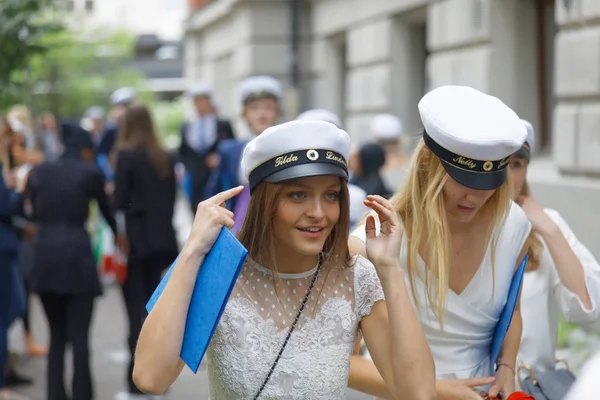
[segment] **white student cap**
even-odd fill
[[[323,121],[331,123],[341,129],[342,125],[341,121],[338,116],[334,113],[328,110],[322,109],[312,109],[304,112],[297,116],[296,120],[313,121]]]
[[[88,108],[85,112],[84,117],[87,118],[96,120],[100,120],[104,119],[105,115],[105,111],[102,107],[98,106],[93,106]]]
[[[201,97],[205,97],[209,98],[212,97],[213,91],[212,87],[206,82],[201,81],[193,83],[187,93],[191,98]]]
[[[280,82],[271,76],[254,76],[246,79],[242,82],[240,89],[240,100],[243,105],[246,105],[249,101],[265,98],[273,98],[278,101],[280,101],[282,97],[282,88]]]
[[[331,123],[322,121],[293,121],[268,128],[260,135],[249,142],[244,151],[241,162],[243,174],[248,178],[251,193],[261,181],[275,183],[305,177],[332,175],[348,179],[347,161],[350,153],[351,140],[348,134]]]
[[[535,147],[535,131],[532,125],[529,121],[522,119],[522,123],[525,125],[527,132],[527,138],[522,147],[515,154],[521,156],[529,160],[530,160],[532,153]]]
[[[444,86],[433,90],[425,95],[418,104],[419,111],[424,128],[423,137],[425,144],[441,161],[447,173],[455,180],[466,187],[479,190],[490,190],[497,189],[505,182],[510,156],[520,149],[527,137],[527,130],[515,112],[497,98],[483,93],[473,88],[461,86]]]
[[[126,104],[134,100],[136,96],[136,92],[134,88],[130,87],[123,87],[114,91],[110,97],[110,101],[111,105],[115,106],[119,105]]]
[[[387,114],[381,114],[376,116],[371,120],[370,125],[370,132],[375,140],[387,141],[394,140],[398,139],[403,133],[402,129],[403,129],[401,120],[397,117],[393,115]]]

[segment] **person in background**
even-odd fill
[[[577,323],[588,323],[600,320],[600,265],[595,257],[577,238],[567,223],[556,210],[543,208],[532,195],[527,179],[527,172],[535,144],[535,131],[528,121],[522,120],[528,131],[527,140],[518,152],[510,158],[509,170],[514,188],[515,201],[524,211],[532,225],[532,245],[529,250],[530,259],[524,278],[521,300],[521,312],[523,316],[523,333],[517,359],[524,379],[527,374],[539,377],[543,374],[556,369],[556,351],[559,327],[559,314],[568,322]]]
[[[102,290],[86,227],[90,201],[95,200],[116,237],[116,224],[105,193],[103,176],[95,164],[94,146],[89,135],[77,125],[62,124],[61,129],[66,150],[59,160],[42,164],[33,168],[29,175],[25,196],[30,199],[32,206],[32,219],[39,225],[34,244],[34,259],[30,282],[32,291],[40,296],[50,329],[50,345],[47,372],[47,400],[67,400],[64,382],[64,361],[66,345],[71,343],[73,354],[72,400],[89,400],[93,398],[93,385],[90,367],[89,332],[93,314],[95,298],[101,294]],[[122,247],[122,240],[117,240],[117,244]]]
[[[353,184],[348,183],[350,214],[350,230],[353,230],[355,225],[362,219],[369,209],[364,203],[367,198],[367,193],[359,187]],[[338,116],[330,111],[323,109],[310,109],[298,115],[297,120],[319,120],[332,123],[340,129],[343,129],[342,123]]]
[[[105,131],[105,118],[106,114],[104,109],[100,106],[92,106],[85,110],[81,123],[82,128],[86,130],[89,133],[96,148],[100,147]]]
[[[26,346],[28,354],[32,356],[43,356],[47,354],[47,348],[36,343],[31,332],[30,303],[30,287],[28,279],[32,265],[33,250],[32,243],[36,228],[34,223],[28,220],[29,203],[26,200],[22,205],[22,213],[17,217],[13,217],[13,226],[18,230],[20,237],[20,241],[18,255],[18,265],[23,283],[24,293],[24,310],[23,314],[18,316],[22,319]],[[39,149],[26,149],[26,139],[21,133],[17,133],[13,131],[10,149],[10,166],[17,181],[23,181],[27,179],[27,175],[34,166],[40,163],[44,156]],[[11,370],[8,381],[17,384],[30,383],[31,381],[26,378],[22,378]],[[2,125],[7,129],[11,129],[5,121]]]
[[[54,115],[48,112],[43,112],[38,119],[38,139],[41,144],[41,148],[44,153],[44,159],[50,161],[58,159],[62,153],[64,149],[62,144],[62,140],[58,131],[57,126],[56,119]]]
[[[7,117],[13,129],[22,135],[25,140],[25,149],[30,150],[38,150],[40,147],[35,134],[34,120],[28,107],[24,105],[15,105],[10,110]]]
[[[6,119],[0,117],[0,400],[19,400],[19,395],[7,389],[8,385],[14,383],[15,373],[9,366],[8,330],[16,316],[14,312],[15,302],[21,282],[20,277],[16,280],[19,242],[18,232],[13,225],[13,218],[19,215],[22,207],[21,184],[17,187],[17,181],[11,169],[11,148],[15,135]]]
[[[109,120],[105,123],[100,135],[94,137],[94,147],[97,163],[104,175],[107,185],[107,191],[110,195],[114,189],[113,180],[114,182],[114,174],[110,166],[109,156],[114,146],[123,116],[127,108],[136,98],[136,91],[131,87],[123,87],[114,91],[110,97],[110,102],[112,106],[110,113]],[[100,113],[105,111],[98,109],[87,110],[92,114],[93,119],[97,121],[96,124],[99,124]]]
[[[405,139],[402,121],[396,116],[389,114],[381,114],[374,117],[370,122],[369,129],[372,139],[384,149],[386,162],[381,171],[381,174],[386,186],[394,190],[398,190],[407,177],[408,173],[408,166],[409,158],[405,155],[404,140]]]
[[[352,156],[351,161],[352,170],[353,174],[350,183],[361,188],[369,195],[379,195],[386,198],[390,196],[392,192],[387,188],[381,176],[381,170],[385,163],[386,154],[383,148],[379,145],[375,143],[368,143],[361,146],[358,151]]]
[[[252,133],[252,137],[258,136],[266,129],[276,124],[281,115],[282,88],[280,82],[269,76],[253,76],[243,81],[240,90],[240,101],[243,107],[243,117]],[[240,162],[243,152],[248,140],[239,140],[232,139],[221,142],[218,147],[219,165],[211,174],[205,190],[205,198],[210,198],[218,193],[240,185],[247,187],[237,198],[228,201],[227,207],[235,213],[235,222],[234,232],[238,232],[245,217],[250,196],[246,180],[240,170]]]
[[[194,213],[197,206],[204,198],[204,191],[211,172],[219,165],[219,156],[217,149],[221,141],[235,138],[234,133],[229,121],[221,119],[217,116],[213,102],[213,90],[206,82],[198,82],[189,90],[188,95],[192,99],[196,115],[192,121],[184,123],[181,128],[181,144],[179,150],[179,156],[191,183],[191,195],[189,201]]]
[[[162,272],[171,264],[178,254],[178,247],[174,228],[172,224],[176,194],[176,185],[174,164],[169,154],[160,147],[150,113],[144,105],[132,104],[127,110],[124,116],[116,145],[111,156],[115,165],[115,184],[114,207],[117,211],[118,232],[128,238],[129,250],[127,262],[127,275],[122,285],[122,290],[129,321],[129,334],[128,343],[131,357],[126,377],[128,391],[117,394],[116,400],[126,400],[142,394],[132,380],[134,351],[143,322],[147,314],[145,306],[160,281]]]

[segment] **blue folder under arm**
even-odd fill
[[[513,277],[509,290],[505,306],[500,316],[493,338],[491,346],[491,363],[492,367],[496,364],[507,333],[510,327],[518,299],[521,285],[528,260],[528,256],[526,254]]]
[[[192,371],[196,373],[224,310],[247,255],[247,251],[227,228],[223,228],[218,238],[202,264],[198,274],[189,306],[186,322],[181,352],[181,358]],[[146,306],[148,313],[152,310],[166,286],[178,259],[176,259],[152,295]]]

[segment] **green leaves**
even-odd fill
[[[37,55],[44,54],[50,48],[41,42],[45,35],[62,31],[62,25],[53,20],[50,10],[48,0],[0,0],[0,61],[0,108],[9,104],[21,95],[24,89],[25,81],[25,70],[32,58]]]

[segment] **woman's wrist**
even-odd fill
[[[514,374],[512,375],[516,375],[516,371],[514,367],[508,363],[501,361],[500,361],[496,363],[496,373],[502,367],[504,367],[509,370]]]

